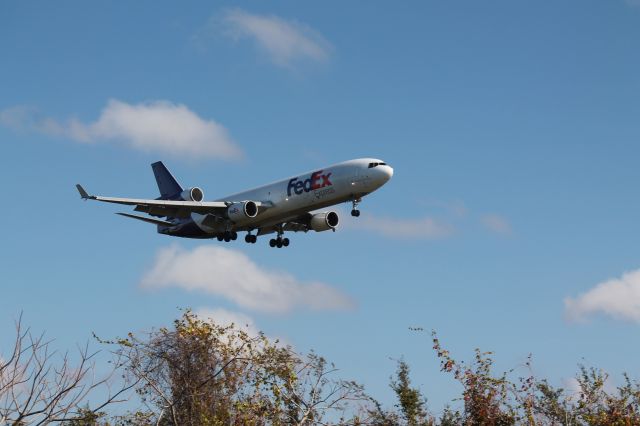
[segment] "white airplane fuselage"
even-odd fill
[[[296,176],[215,200],[229,202],[257,201],[261,203],[260,211],[253,217],[242,216],[235,219],[232,224],[223,221],[215,222],[207,219],[207,214],[191,213],[191,221],[181,221],[172,227],[158,226],[158,232],[165,234],[193,238],[212,238],[224,231],[249,231],[256,230],[260,235],[266,229],[293,220],[306,213],[348,201],[357,201],[384,185],[393,176],[393,169],[381,160],[370,158],[363,158],[343,162],[334,165],[300,174]]]

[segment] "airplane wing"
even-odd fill
[[[83,199],[95,200],[104,202],[136,206],[134,210],[152,215],[158,217],[171,217],[184,218],[189,217],[191,213],[210,214],[220,213],[229,206],[232,202],[206,202],[184,201],[141,199],[108,197],[89,195],[83,187],[78,184],[77,189]],[[260,208],[261,202],[255,202]]]

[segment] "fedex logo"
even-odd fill
[[[288,184],[287,191],[288,196],[292,196],[292,190],[295,194],[300,195],[304,192],[308,192],[329,186],[333,186],[329,179],[332,173],[323,174],[323,170],[320,170],[311,174],[309,178],[305,180],[298,180],[298,178],[294,178],[290,180]]]

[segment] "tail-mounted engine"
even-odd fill
[[[339,217],[337,213],[332,211],[319,213],[312,215],[310,221],[310,228],[315,231],[320,232],[330,230],[334,230],[338,225],[339,221]]]
[[[200,202],[203,200],[204,196],[202,189],[198,187],[193,187],[185,190],[180,194],[180,198],[185,201],[191,201]]]
[[[249,218],[253,218],[257,216],[258,212],[258,207],[256,203],[252,201],[235,202],[229,206],[226,213],[227,217],[234,222]]]

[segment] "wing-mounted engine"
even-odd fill
[[[193,187],[185,190],[180,194],[180,198],[185,201],[191,201],[200,202],[203,200],[204,196],[202,189],[198,187]]]
[[[337,213],[332,211],[328,212],[317,213],[311,216],[309,226],[313,231],[320,232],[330,230],[334,230],[338,225],[339,221],[339,217]]]
[[[242,201],[233,203],[227,208],[226,215],[229,219],[235,222],[241,221],[249,218],[253,218],[257,216],[258,212],[258,205],[253,201]]]

